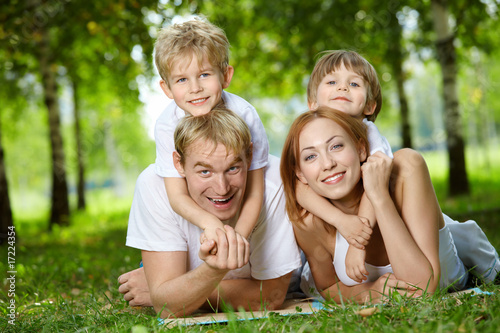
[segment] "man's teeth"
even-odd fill
[[[210,202],[211,201],[215,203],[223,203],[227,202],[232,198],[222,199],[216,199],[210,198]]]
[[[194,100],[190,102],[195,104],[197,103],[200,103],[206,100],[208,98],[201,98],[203,99]]]
[[[344,173],[339,173],[341,174],[338,174],[332,177],[330,177],[324,180],[324,182],[328,182],[333,181],[340,177],[344,175]]]

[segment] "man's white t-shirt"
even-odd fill
[[[363,122],[367,127],[367,131],[368,139],[370,147],[370,155],[372,155],[379,151],[383,153],[392,158],[393,156],[392,150],[388,141],[384,136],[382,136],[377,127],[373,122],[368,120],[364,117]]]
[[[175,150],[174,137],[174,131],[181,118],[185,117],[186,113],[172,101],[157,119],[155,126],[156,158],[155,165],[155,170],[156,174],[162,177],[181,177],[178,173],[174,166],[172,154]],[[269,152],[269,145],[265,129],[256,110],[252,105],[242,98],[236,95],[223,91],[222,95],[226,108],[238,114],[245,122],[248,126],[250,130],[253,147],[253,153],[251,165],[249,170],[255,170],[263,168],[267,165],[267,159]]]
[[[151,165],[142,172],[137,181],[135,192],[130,214],[126,245],[143,250],[152,251],[188,251],[188,271],[194,269],[203,262],[198,255],[202,230],[176,214],[170,206],[164,186],[163,178],[155,174],[155,165]],[[292,227],[285,210],[285,199],[279,171],[279,158],[269,155],[269,163],[265,170],[265,189],[263,206],[256,226],[249,239],[250,247],[250,262],[241,269],[230,271],[224,279],[245,278],[253,277],[258,280],[266,280],[281,277],[301,266],[299,250],[295,240]]]

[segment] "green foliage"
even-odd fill
[[[29,192],[38,192],[40,196],[50,193],[49,184],[51,157],[48,136],[48,122],[43,101],[45,94],[39,82],[41,66],[39,62],[40,43],[44,31],[48,31],[50,38],[50,70],[57,73],[62,119],[65,165],[69,167],[68,176],[74,179],[77,172],[77,154],[82,154],[90,187],[111,180],[115,183],[124,181],[115,179],[126,171],[135,174],[154,159],[154,146],[141,125],[142,104],[138,99],[137,75],[151,76],[152,66],[149,60],[154,44],[143,14],[150,8],[156,8],[156,1],[107,1],[94,4],[84,1],[49,0],[21,3],[2,3],[0,18],[0,82],[4,88],[0,94],[4,102],[0,113],[6,158],[6,168],[12,193],[25,195]],[[77,95],[80,112],[82,133],[82,151],[76,151],[74,120],[71,115],[76,102],[70,98]]]
[[[410,108],[415,141],[425,146],[427,138],[444,140],[442,132],[437,129],[442,107],[436,93],[441,87],[437,75],[420,76],[421,67],[413,67],[415,61],[432,59],[435,36],[430,22],[429,1],[379,1],[355,0],[268,1],[264,0],[143,1],[127,0],[91,2],[59,0],[41,1],[34,0],[23,3],[17,1],[2,3],[0,13],[0,67],[2,134],[5,145],[6,167],[13,193],[28,185],[40,192],[47,192],[50,157],[46,116],[39,113],[44,110],[43,93],[39,83],[38,48],[42,28],[50,29],[53,62],[60,81],[60,97],[72,95],[71,83],[76,83],[80,106],[84,161],[89,182],[101,183],[116,171],[108,147],[114,147],[118,161],[133,174],[154,160],[154,148],[141,126],[141,104],[138,98],[138,75],[152,75],[152,50],[157,28],[172,21],[179,14],[201,14],[225,30],[232,45],[230,61],[236,71],[229,90],[246,98],[257,105],[271,141],[272,153],[279,155],[283,138],[292,119],[306,109],[305,88],[318,53],[323,50],[343,48],[357,50],[374,64],[381,79],[384,101],[382,112],[376,122],[396,149],[399,145],[401,133],[395,124],[399,119],[395,62],[408,58],[405,79],[415,79],[407,93],[414,102]],[[483,125],[487,123],[491,136],[496,136],[500,114],[500,103],[496,97],[498,70],[498,1],[448,1],[455,21],[459,60],[464,69],[459,72],[461,85],[460,102],[465,125],[471,121],[478,130],[466,127],[467,139],[486,145],[492,138],[481,137]],[[65,154],[70,179],[74,179],[77,168],[75,141],[70,114],[74,103],[70,100],[62,103]],[[431,63],[423,70],[434,72],[435,63]]]

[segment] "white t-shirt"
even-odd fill
[[[174,166],[172,154],[175,150],[174,137],[174,131],[181,118],[185,117],[186,113],[172,101],[157,119],[155,126],[156,153],[155,170],[156,174],[162,177],[181,177],[178,173]],[[249,170],[255,170],[263,168],[267,165],[267,159],[269,152],[269,146],[267,136],[263,125],[256,110],[252,105],[242,98],[236,95],[223,91],[222,95],[226,108],[238,114],[246,123],[250,129],[253,146],[253,153],[251,165]]]
[[[126,245],[143,250],[152,251],[188,251],[188,271],[194,269],[203,262],[198,255],[202,230],[176,214],[170,206],[164,186],[163,178],[155,174],[155,165],[151,165],[142,172],[137,181],[135,192],[129,219]],[[265,170],[265,182],[264,203],[256,226],[249,239],[250,247],[250,258],[249,263],[240,269],[231,271],[226,275],[225,279],[244,278],[252,277],[259,280],[265,280],[277,278],[283,276],[301,266],[299,250],[295,240],[292,227],[285,210],[285,199],[279,171],[279,158],[269,155],[269,163]]]
[[[392,150],[389,143],[385,137],[381,135],[381,134],[376,126],[373,122],[368,120],[364,117],[363,122],[367,127],[367,131],[368,139],[370,147],[370,155],[372,155],[378,151],[382,152],[388,156],[393,158]]]

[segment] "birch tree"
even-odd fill
[[[463,135],[463,127],[460,114],[457,92],[457,56],[454,43],[455,37],[449,26],[450,15],[447,5],[447,0],[431,0],[432,17],[436,34],[436,45],[437,57],[441,65],[442,81],[442,90],[444,105],[444,123],[447,136],[446,140],[448,151],[449,173],[448,184],[449,182],[449,194],[452,195],[468,194],[470,192],[465,160],[465,147]]]

